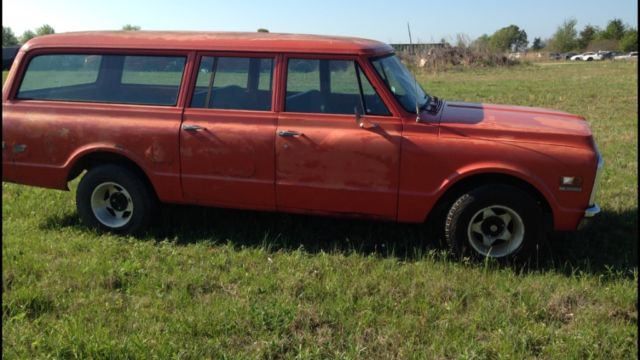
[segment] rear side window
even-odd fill
[[[125,56],[123,66],[121,82],[123,84],[154,85],[179,86],[181,81],[184,64],[185,59],[176,57],[150,56]]]
[[[371,115],[390,115],[388,110],[359,66],[354,61],[344,60],[290,59],[288,63],[285,111],[290,112],[343,114],[354,114],[358,108],[363,113]]]
[[[174,106],[176,103],[186,58],[181,56],[144,56],[81,54],[55,54],[36,56],[30,61],[17,94],[18,99],[50,100],[115,103]]]
[[[20,89],[20,93],[33,90],[62,88],[77,85],[90,84],[94,84],[98,77],[102,57],[98,55],[47,55],[43,56],[38,56],[32,59],[23,79]]]
[[[273,59],[269,58],[216,57],[203,56],[201,60],[196,83],[190,107],[203,108],[271,111],[272,97],[272,87]]]

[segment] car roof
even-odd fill
[[[41,36],[32,39],[23,46],[24,51],[39,48],[100,48],[186,50],[201,50],[272,52],[318,53],[337,54],[354,54],[377,55],[393,52],[393,48],[389,45],[378,41],[359,38],[315,35],[254,32],[194,32],[142,31],[92,31],[88,32],[71,32]]]

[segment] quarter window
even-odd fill
[[[390,113],[359,66],[354,61],[340,60],[290,59],[288,63],[286,98],[285,105],[285,111],[290,112],[319,113],[348,114],[354,114],[357,109],[369,115],[389,115]]]
[[[17,94],[17,99],[50,100],[117,103],[175,106],[185,64],[185,57],[175,56],[140,56],[81,54],[53,54],[36,56],[30,61]]]
[[[271,110],[272,90],[273,59],[269,58],[212,57],[204,56],[201,60],[196,83],[190,107],[199,108],[231,109],[242,110],[258,110],[267,111]]]

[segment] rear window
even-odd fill
[[[75,54],[53,54],[36,56],[30,61],[17,94],[17,99],[50,100],[117,103],[172,106],[176,104],[186,58],[181,56],[139,56],[117,55]]]

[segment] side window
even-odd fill
[[[182,56],[149,56],[53,54],[36,56],[30,61],[17,94],[18,99],[52,100],[152,105],[175,106],[186,59]]]
[[[102,56],[98,55],[41,55],[33,58],[30,62],[21,84],[18,95],[19,98],[55,98],[61,95],[54,90],[57,89],[81,85],[94,84],[98,77]]]
[[[156,56],[125,56],[123,66],[121,81],[122,84],[153,85],[158,85],[179,86],[182,78],[182,71],[186,60],[183,58]]]
[[[357,107],[370,115],[389,115],[389,112],[360,68],[354,61],[340,60],[290,59],[288,63],[285,111],[290,112],[319,113],[348,114],[354,114]]]
[[[199,108],[231,109],[240,110],[258,110],[267,111],[271,110],[272,94],[273,59],[269,58],[214,57],[202,56],[200,63],[196,84],[190,107]]]

